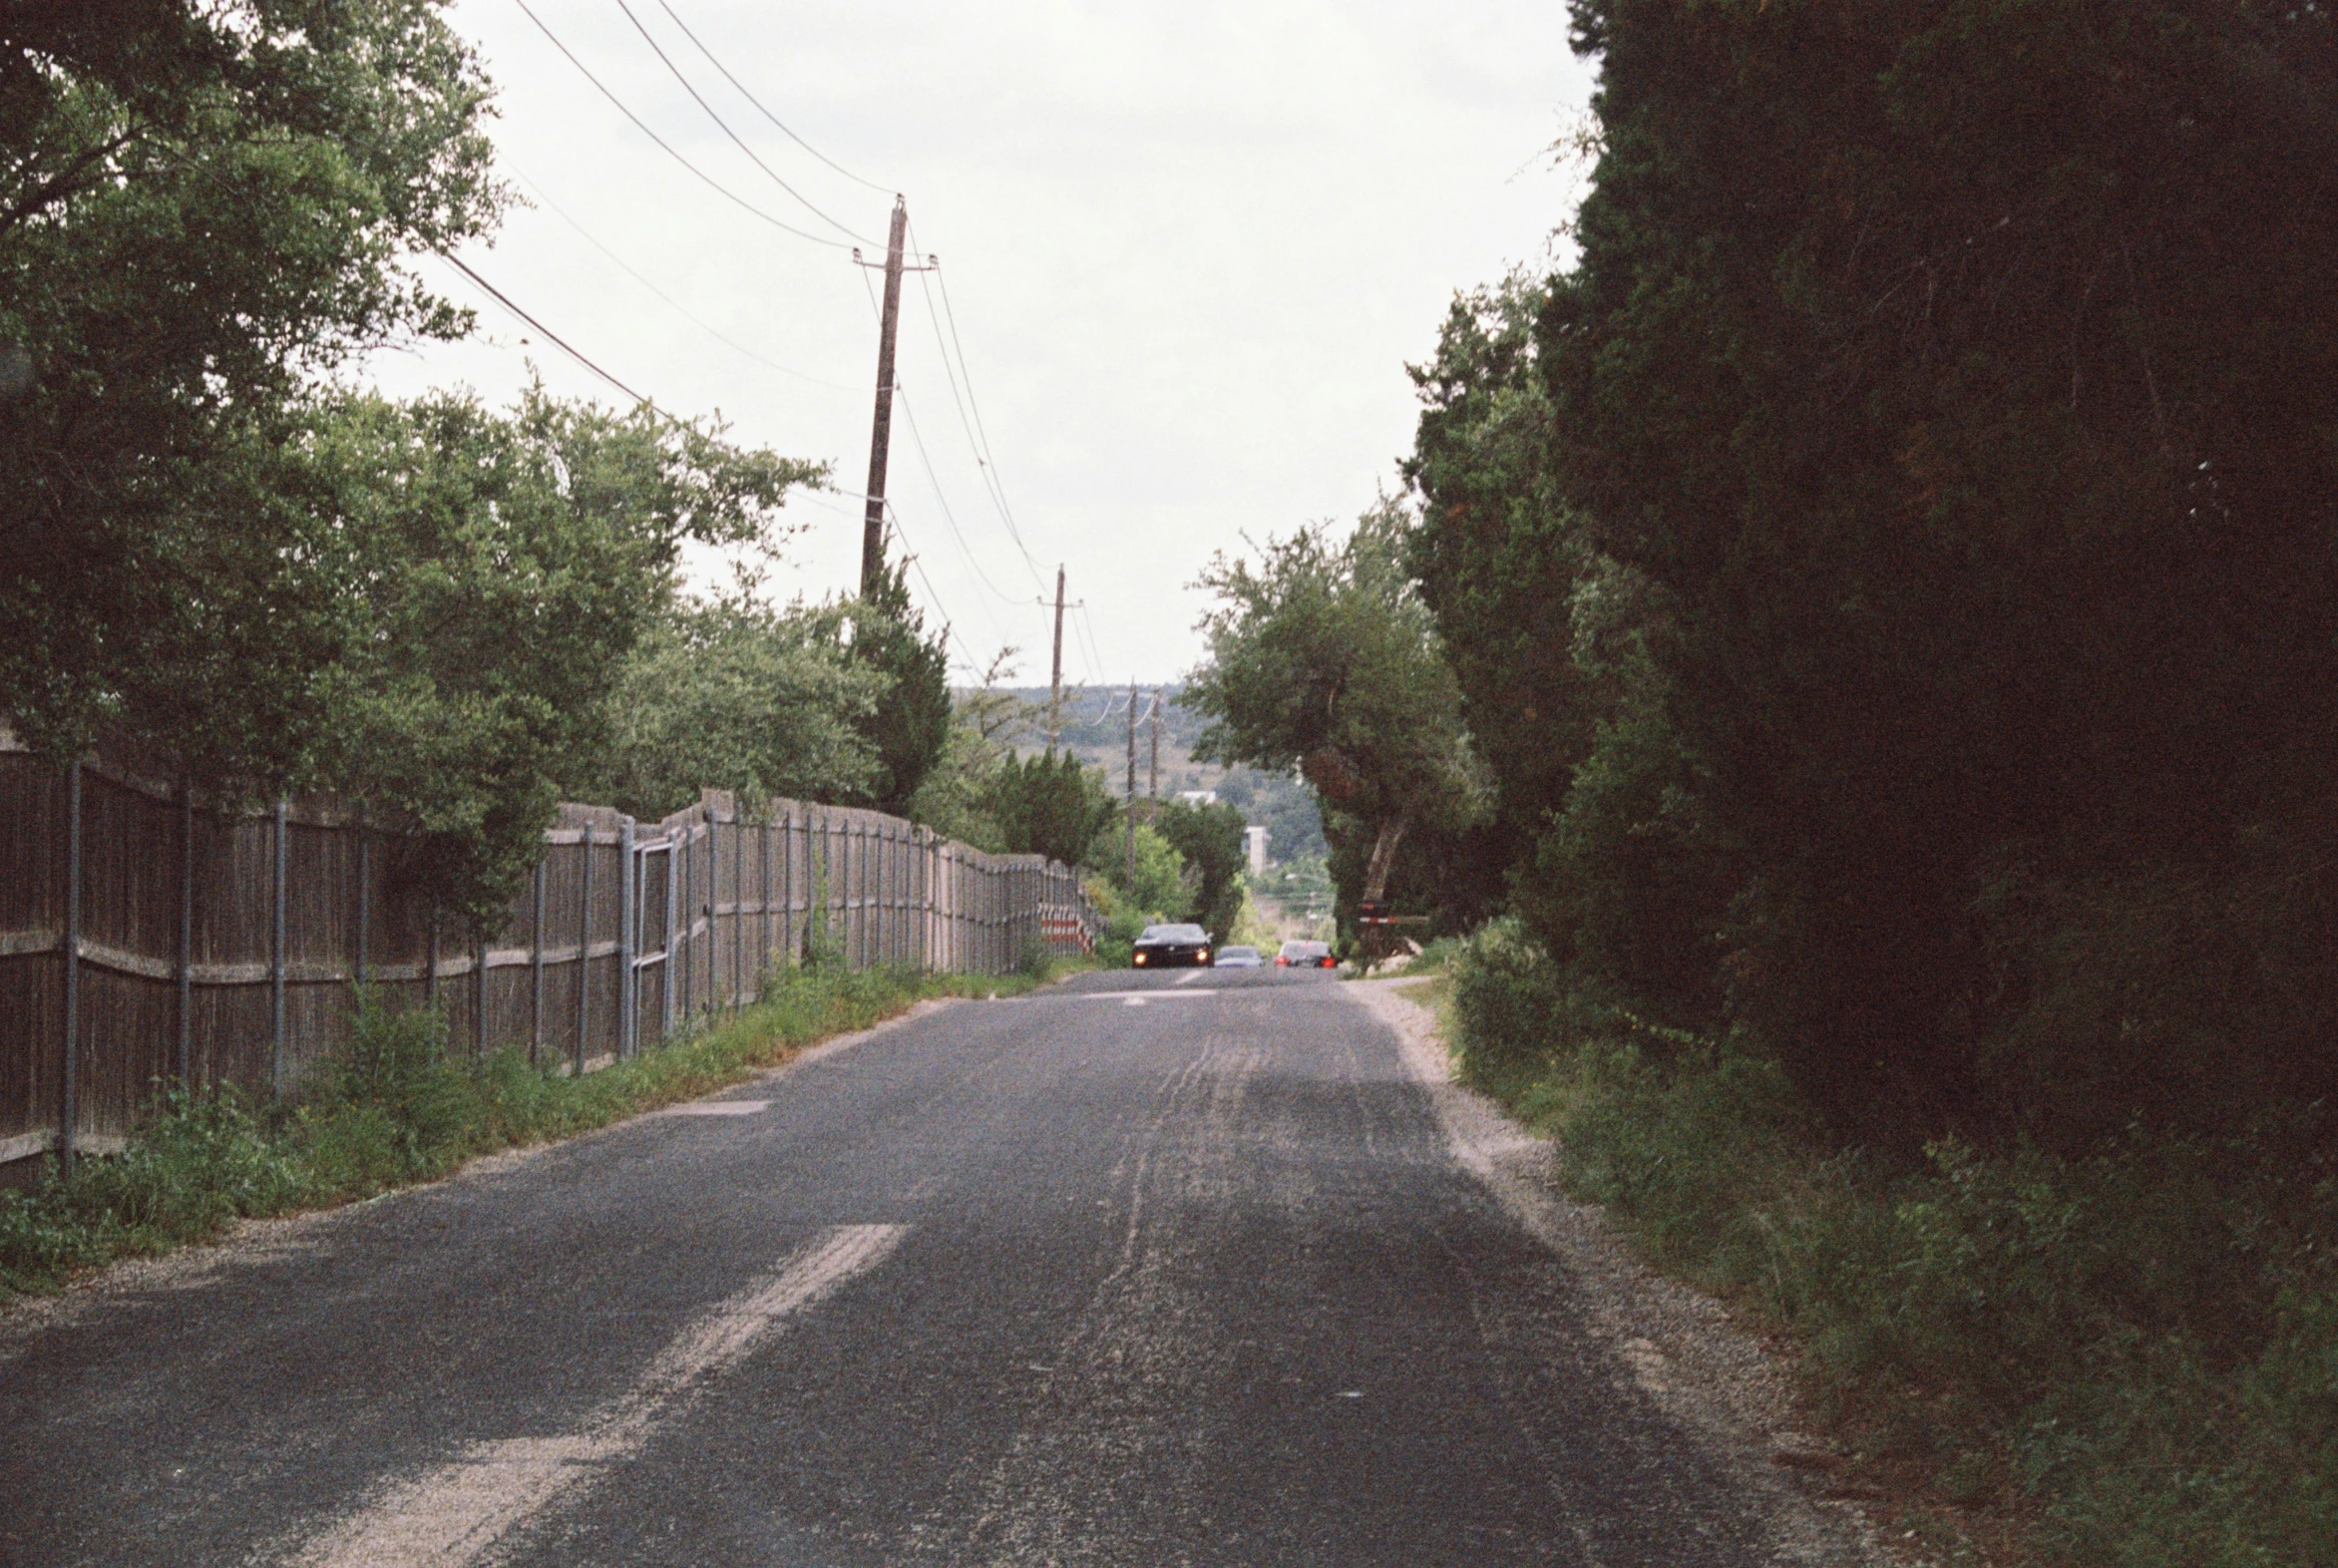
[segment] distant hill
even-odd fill
[[[1197,761],[1190,752],[1207,721],[1177,702],[1182,686],[1159,687],[1164,697],[1160,713],[1159,792],[1164,799],[1189,790],[1213,790],[1245,812],[1246,821],[1270,828],[1269,858],[1280,863],[1328,854],[1313,796],[1295,779]],[[1116,796],[1125,788],[1127,776],[1127,689],[1066,688],[1062,702],[1059,746],[1102,768]],[[1000,737],[1021,752],[1044,748],[1048,689],[1042,686],[1005,688],[1037,710],[1036,718],[1020,734]],[[1145,796],[1151,784],[1152,734],[1150,722],[1139,724],[1136,739],[1135,793]],[[1136,707],[1140,718],[1148,715],[1154,688],[1139,688]]]

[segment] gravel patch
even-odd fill
[[[1454,1156],[1525,1230],[1562,1259],[1581,1287],[1589,1332],[1610,1344],[1644,1389],[1734,1477],[1768,1520],[1780,1545],[1779,1562],[1885,1567],[1909,1561],[1889,1549],[1879,1528],[1852,1499],[1826,1495],[1826,1477],[1844,1464],[1844,1456],[1805,1428],[1789,1368],[1732,1322],[1722,1304],[1639,1263],[1597,1208],[1570,1200],[1556,1185],[1554,1144],[1522,1128],[1490,1100],[1454,1081],[1452,1063],[1430,1009],[1404,995],[1407,980],[1351,981],[1339,987],[1395,1032],[1410,1070],[1427,1091]]]

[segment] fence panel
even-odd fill
[[[490,933],[442,924],[420,894],[425,846],[378,827],[328,797],[258,807],[211,800],[97,760],[67,770],[31,754],[0,728],[0,1163],[59,1147],[69,1099],[75,1147],[104,1151],[129,1132],[170,1080],[293,1091],[350,1038],[359,980],[387,1007],[433,1002],[446,1010],[453,1047],[466,1053],[519,1048],[541,1063],[585,1071],[756,997],[767,975],[819,953],[858,968],[887,964],[995,974],[1018,962],[1029,943],[1089,948],[1099,921],[1070,872],[1029,857],[994,857],[878,813],[776,800],[748,806],[719,791],[659,823],[637,825],[607,807],[565,805],[547,833],[544,857]]]

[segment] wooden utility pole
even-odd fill
[[[864,542],[860,592],[865,599],[874,595],[883,567],[885,524],[885,493],[895,375],[897,328],[906,239],[906,200],[898,196],[891,221],[882,308],[877,390],[865,511]]]
[[[1059,738],[1063,637],[1063,621],[1065,605],[1065,570],[1059,565],[1054,603],[1054,618],[1047,751],[1051,761]]]
[[[1126,860],[1127,886],[1133,897],[1136,883],[1136,820],[1134,815],[1137,717],[1135,703],[1137,688],[1132,679],[1128,694],[1128,714],[1124,811],[1126,818]]]
[[[1151,801],[1148,811],[1148,821],[1157,822],[1159,804],[1161,719],[1161,693],[1155,691],[1149,712],[1150,728],[1150,757],[1148,794]]]

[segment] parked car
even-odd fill
[[[1219,950],[1213,961],[1213,966],[1223,968],[1254,969],[1262,967],[1262,958],[1256,948],[1247,946],[1229,946]]]
[[[1336,969],[1339,964],[1329,945],[1322,942],[1293,940],[1283,943],[1275,962],[1280,967]]]
[[[1209,966],[1212,959],[1211,939],[1206,931],[1197,925],[1178,924],[1146,927],[1133,946],[1132,967],[1149,969],[1178,966]]]

